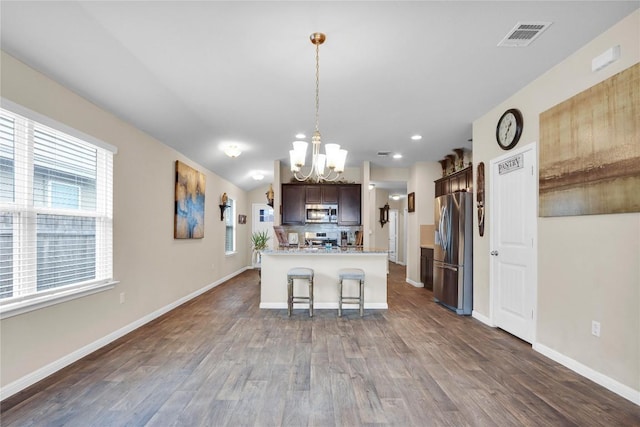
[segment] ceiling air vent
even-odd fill
[[[524,47],[529,45],[534,40],[552,24],[551,22],[518,22],[512,29],[498,44],[498,46],[507,47]]]
[[[385,157],[389,156],[391,152],[389,151],[378,151],[377,154],[377,156],[381,157]]]

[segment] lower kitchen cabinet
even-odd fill
[[[420,274],[421,280],[425,288],[429,290],[433,290],[433,266],[434,250],[431,248],[421,248],[421,253]]]

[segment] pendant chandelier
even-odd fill
[[[321,136],[319,130],[319,46],[325,41],[326,37],[324,33],[313,33],[310,37],[311,42],[315,45],[316,51],[316,84],[315,107],[315,130],[312,137],[312,151],[311,168],[306,174],[301,170],[305,165],[306,152],[308,143],[305,141],[293,141],[293,150],[290,150],[290,158],[291,170],[295,178],[299,181],[310,181],[314,182],[331,181],[336,181],[341,175],[344,170],[344,166],[346,161],[347,151],[343,149],[337,144],[325,144],[325,154],[320,154]],[[325,173],[325,168],[328,169]]]

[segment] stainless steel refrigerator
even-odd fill
[[[434,257],[434,300],[461,315],[470,315],[472,311],[473,273],[472,255],[473,251],[473,241],[472,208],[473,198],[472,193],[460,192],[437,197],[435,203],[435,234]]]

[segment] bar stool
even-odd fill
[[[287,275],[288,287],[288,315],[290,318],[293,308],[293,304],[308,301],[309,305],[309,314],[311,318],[313,315],[313,295],[314,269],[299,267],[297,268],[293,268],[289,270]],[[295,279],[307,280],[309,285],[309,297],[293,296],[293,285]]]
[[[343,301],[359,303],[359,309],[361,318],[364,314],[364,289],[365,273],[362,269],[354,268],[339,269],[339,293],[338,316],[342,317],[342,307]],[[343,280],[357,280],[359,283],[359,293],[358,297],[343,296]]]

